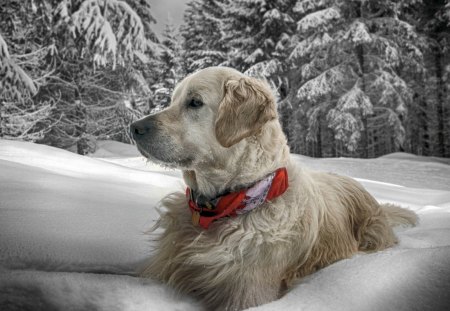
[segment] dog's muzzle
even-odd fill
[[[193,157],[184,149],[174,141],[174,137],[167,131],[165,131],[157,114],[155,114],[144,118],[135,122],[130,125],[130,131],[138,149],[143,156],[158,163],[162,163],[165,165],[173,165],[186,167],[192,163]]]

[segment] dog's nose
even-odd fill
[[[148,133],[148,128],[143,122],[137,121],[130,125],[130,131],[132,135],[134,138],[138,138]]]
[[[144,127],[136,122],[131,124],[131,133],[134,135],[143,135],[147,132],[146,131],[145,127]]]
[[[150,135],[151,136],[155,135],[158,131],[157,125],[157,121],[155,115],[150,115],[131,124],[130,127],[130,131],[132,136],[135,140],[144,139],[148,139]]]

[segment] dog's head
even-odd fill
[[[257,79],[248,77],[233,69],[222,67],[212,67],[200,71],[185,78],[176,88],[173,93],[171,104],[167,109],[139,120],[131,125],[131,132],[139,150],[144,156],[158,163],[183,169],[194,169],[200,165],[208,163],[214,166],[220,166],[221,160],[233,154],[238,145],[245,144],[246,139],[258,136],[265,124],[277,118],[275,99],[267,83]]]

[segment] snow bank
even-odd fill
[[[120,158],[127,157],[140,157],[139,151],[135,148],[130,148],[131,145],[115,141],[105,140],[107,141],[98,141],[96,151],[90,156],[101,158],[116,157]]]
[[[408,153],[402,152],[395,152],[397,153],[393,153],[386,155],[382,156],[379,158],[386,159],[394,159],[409,160],[423,162],[434,162],[446,164],[450,164],[450,159],[448,158],[437,157],[431,156],[420,156]]]
[[[358,178],[378,181],[403,186],[414,188],[423,188],[450,191],[450,166],[437,160],[442,158],[431,158],[429,162],[424,161],[425,157],[420,157],[404,153],[402,158],[395,158],[396,153],[392,159],[388,156],[368,160],[364,159],[344,158],[328,158],[320,159],[297,155],[293,155],[296,160],[304,165],[314,169],[327,171]],[[423,159],[418,161],[417,159]]]
[[[158,217],[155,208],[160,198],[169,192],[183,188],[179,171],[168,171],[150,164],[137,155],[134,147],[114,142],[102,142],[99,150],[88,158],[50,147],[29,143],[0,140],[0,310],[201,310],[201,306],[190,298],[176,294],[169,288],[154,281],[137,278],[134,272],[139,263],[151,254],[152,244],[144,233]],[[294,156],[301,164],[317,169],[336,172],[358,178],[379,200],[398,203],[416,210],[420,217],[420,226],[410,229],[397,229],[400,241],[398,246],[379,253],[359,255],[336,263],[304,279],[282,299],[251,310],[443,310],[450,307],[450,166],[434,159],[417,161],[408,156],[394,155],[371,160],[349,159],[313,159],[306,157]]]

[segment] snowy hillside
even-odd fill
[[[51,147],[29,143],[0,140],[0,310],[201,310],[200,305],[189,297],[178,295],[164,285],[154,281],[137,278],[133,273],[140,262],[150,255],[152,244],[144,233],[158,216],[154,208],[160,198],[171,191],[184,189],[178,171],[166,171],[145,161],[131,146],[113,142],[103,142],[97,152],[89,158]],[[356,177],[379,200],[395,202],[414,209],[420,215],[420,224],[417,228],[397,229],[401,244],[383,252],[359,255],[336,263],[304,279],[282,299],[251,310],[450,310],[450,168],[445,159],[419,157],[406,154],[392,154],[381,158],[369,160],[341,158],[333,159],[315,159],[295,155],[296,160],[306,166]]]

